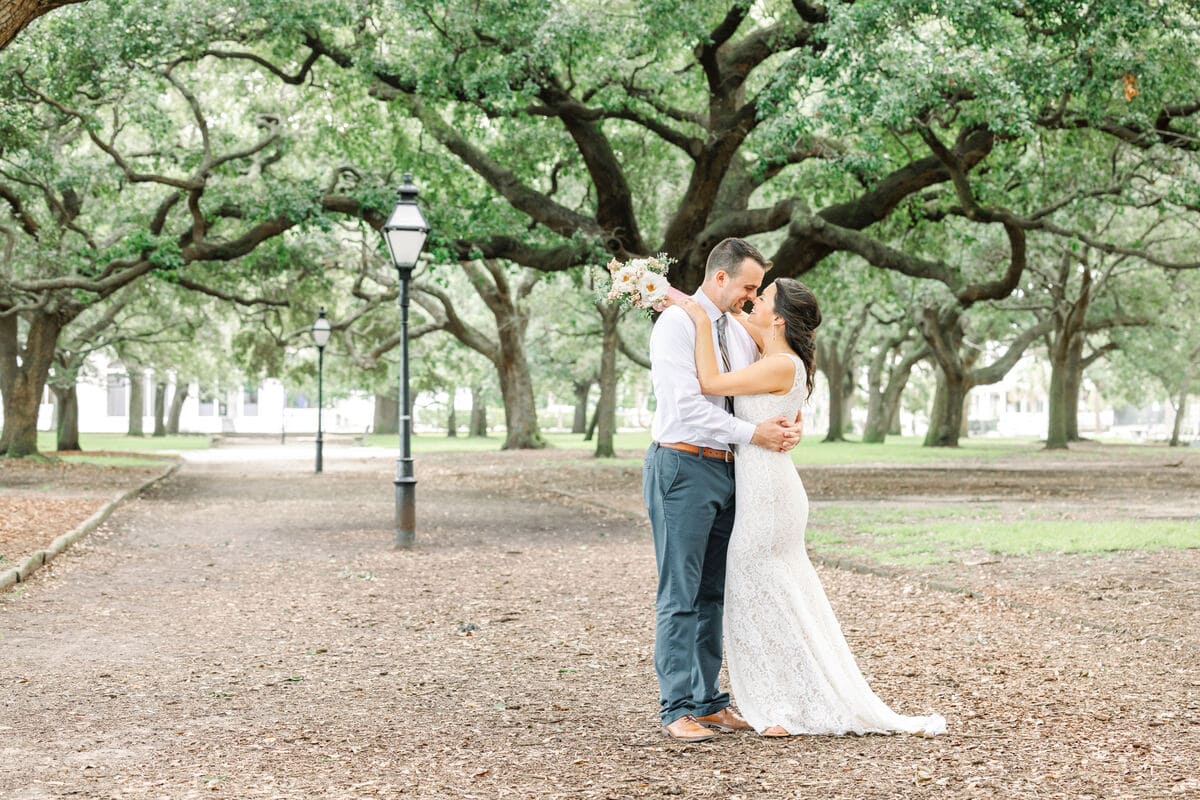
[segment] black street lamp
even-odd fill
[[[382,230],[383,235],[399,277],[399,302],[401,317],[400,403],[399,414],[401,442],[395,481],[395,546],[402,548],[412,547],[415,537],[415,485],[411,449],[411,409],[409,379],[409,353],[408,330],[409,285],[429,230],[429,226],[416,202],[418,192],[409,173],[404,173],[398,195],[398,200]]]
[[[315,472],[319,473],[323,472],[323,426],[322,422],[323,402],[323,353],[331,334],[331,327],[326,315],[325,309],[321,306],[318,317],[311,326],[311,334],[319,352],[318,369],[318,425],[316,443],[316,463]]]

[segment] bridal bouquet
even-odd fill
[[[607,299],[625,306],[646,309],[661,310],[663,302],[668,296],[678,298],[686,295],[670,286],[665,277],[672,259],[661,253],[656,256],[632,259],[623,263],[614,258],[606,265],[611,281],[607,294]]]

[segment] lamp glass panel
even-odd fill
[[[311,332],[315,343],[317,347],[322,348],[326,346],[331,335],[330,322],[324,318],[318,318],[312,327]]]
[[[385,229],[385,236],[394,264],[397,268],[411,268],[415,266],[426,239],[426,231],[419,229]]]

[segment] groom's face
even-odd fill
[[[733,275],[725,274],[724,285],[720,287],[722,295],[721,299],[722,303],[719,309],[723,312],[734,310],[754,301],[764,276],[763,266],[751,258],[745,258],[739,268]]]

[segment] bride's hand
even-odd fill
[[[702,306],[690,297],[685,296],[679,297],[668,295],[664,302],[664,308],[673,305],[678,306],[684,310],[695,324],[699,326],[709,324],[710,321],[707,313]]]

